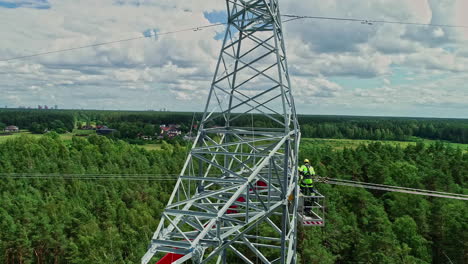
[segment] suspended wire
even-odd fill
[[[342,179],[330,178],[329,180],[336,182],[342,182],[358,184],[366,185],[370,185],[378,187],[387,187],[390,185],[378,184],[370,183],[355,181]],[[405,190],[410,191],[421,191],[421,189],[410,188],[406,187],[392,186],[392,188]],[[432,193],[447,195],[453,195],[453,193],[443,192],[427,190],[424,190],[425,192]],[[468,199],[468,195],[458,194],[461,196],[467,197]],[[323,180],[326,181],[327,181],[327,179]]]
[[[446,194],[441,194],[429,192],[425,190],[419,189],[414,191],[410,190],[401,189],[396,186],[392,186],[388,185],[384,187],[360,182],[353,183],[349,182],[345,182],[330,180],[325,183],[336,185],[340,185],[353,187],[357,187],[369,189],[386,191],[403,193],[419,195],[436,197],[463,200],[467,200],[468,202],[468,197],[458,194],[454,193]]]
[[[180,175],[178,174],[44,174],[12,173],[0,173],[0,178],[23,179],[65,179],[88,180],[114,180],[137,181],[176,181]],[[377,190],[403,193],[452,199],[463,200],[468,200],[468,195],[419,189],[371,183],[356,181],[331,178],[318,178],[317,181],[329,184],[363,188]],[[218,176],[214,174],[211,176]]]
[[[136,177],[134,176],[149,177],[155,177],[153,176],[162,177],[177,177],[181,175],[179,174],[157,173],[146,174],[142,174],[120,173],[92,173],[84,174],[62,173],[0,173],[0,177],[4,176],[18,177],[25,176],[23,177],[34,176],[42,176],[46,177],[57,176],[72,176],[76,177],[81,176],[129,176]]]
[[[207,28],[216,27],[229,24],[226,22],[222,23],[219,23],[188,28],[178,30],[159,33],[149,36],[142,36],[99,43],[57,50],[49,51],[4,59],[0,59],[0,62],[4,62],[23,59],[58,53],[71,51],[88,48],[101,46],[106,45],[119,43],[148,38],[155,36],[159,36],[180,33],[184,32],[193,31],[197,32]],[[326,17],[328,16],[311,16],[295,15],[287,14],[281,16],[289,18],[281,22],[285,23],[297,20],[306,19],[328,20],[341,21],[361,22],[363,24],[373,25],[374,23],[389,24],[398,24],[403,25],[422,26],[440,27],[451,28],[468,28],[468,26],[463,25],[438,24],[407,22],[398,21],[376,20],[371,20],[356,18]]]
[[[395,24],[404,25],[421,26],[440,27],[451,28],[468,28],[468,25],[462,25],[440,24],[425,23],[409,22],[398,21],[378,20],[372,20],[357,18],[345,18],[337,17],[315,16],[308,16],[294,15],[290,15],[286,14],[281,16],[300,19],[309,19],[326,20],[345,21],[356,22],[360,22],[363,24],[373,25],[374,23],[387,24]]]
[[[32,173],[34,174],[11,173],[4,173],[0,175],[0,179],[4,178],[15,179],[35,179],[42,180],[46,179],[59,180],[113,180],[136,181],[175,181],[180,176],[177,174],[170,175],[168,174],[40,174]]]
[[[49,51],[27,55],[15,57],[4,59],[0,59],[0,62],[4,62],[29,58],[58,53],[71,51],[101,46],[137,40],[148,38],[155,36],[160,36],[173,34],[192,31],[197,32],[207,28],[216,27],[229,24],[225,22],[226,23],[219,23],[208,25],[194,27],[183,29],[178,30],[159,33],[155,33],[155,35],[145,36],[146,35],[130,38],[117,40],[92,44],[64,49]],[[285,23],[296,20],[301,19],[301,18],[294,17],[295,18],[288,19],[282,22]]]
[[[146,35],[130,38],[117,40],[86,45],[64,49],[49,51],[27,55],[15,57],[4,59],[0,59],[0,62],[4,62],[29,58],[58,53],[71,51],[88,48],[102,46],[106,45],[132,41],[141,39],[148,38],[155,36],[169,35],[183,32],[194,31],[199,31],[203,29],[225,25],[228,23],[218,23],[216,24],[206,25],[171,31],[164,32],[149,36],[144,36]]]
[[[93,177],[99,177],[110,178],[114,177],[125,178],[168,178],[177,179],[181,174],[98,174],[100,173],[94,174],[74,174],[52,173],[0,173],[0,177],[7,178],[70,178]]]

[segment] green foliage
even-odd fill
[[[91,181],[74,179],[65,179],[59,176],[55,179],[17,179],[3,178],[0,182],[0,238],[0,259],[9,263],[137,263],[146,250],[147,244],[158,223],[161,211],[166,203],[175,181],[154,181],[148,180],[128,181],[116,179]],[[63,143],[55,132],[50,132],[45,137],[36,138],[25,136],[18,137],[0,145],[0,173],[12,173],[113,174],[171,174],[179,172],[180,166],[185,157],[185,151],[179,147],[170,153],[166,151],[147,151],[120,141],[113,141],[101,136],[91,136],[87,139],[74,137],[70,145]]]
[[[39,134],[44,133],[45,129],[46,131],[46,126],[42,124],[40,124],[36,122],[32,122],[32,123],[29,128],[29,129],[32,133]]]
[[[434,140],[443,140],[458,143],[468,143],[468,121],[463,119],[408,118],[394,117],[327,116],[299,115],[299,121],[303,138],[319,138],[385,140],[397,140],[404,141],[411,140],[415,137]],[[202,118],[202,113],[142,111],[143,112],[128,111],[65,110],[34,110],[2,109],[0,113],[0,122],[9,125],[16,125],[23,129],[28,129],[36,133],[42,133],[46,130],[53,130],[59,133],[72,132],[76,119],[79,126],[85,124],[106,125],[111,128],[119,130],[113,137],[126,140],[137,139],[138,135],[153,136],[160,131],[159,124],[180,124],[182,132],[190,132],[192,121],[196,124]],[[271,119],[264,116],[255,114],[241,116],[230,125],[248,127],[275,127],[279,125]],[[215,118],[205,126],[225,126],[223,118]],[[34,129],[32,123],[36,123]]]
[[[21,129],[27,129],[34,133],[44,133],[44,131],[49,130],[55,131],[59,133],[64,133],[67,131],[71,132],[73,130],[75,123],[75,117],[73,113],[74,112],[53,110],[35,110],[3,109],[0,113],[0,123],[17,126]]]
[[[409,140],[415,137],[437,140],[444,140],[461,143],[468,143],[468,123],[466,120],[448,119],[399,118],[383,117],[365,117],[325,116],[300,116],[299,119],[302,125],[301,130],[304,137],[313,138],[335,138],[382,140]]]
[[[334,187],[322,184],[317,187],[327,198],[327,224],[320,233],[315,229],[306,229],[302,235],[300,251],[302,256],[303,263],[362,263],[446,263],[449,259],[454,263],[466,263],[466,258],[468,235],[468,207],[464,201],[425,197],[407,194],[393,193],[339,186]],[[447,145],[437,143],[429,146],[420,144],[403,148],[386,144],[377,143],[359,146],[355,149],[346,149],[335,151],[305,141],[301,147],[301,159],[308,157],[316,166],[316,171],[322,176],[425,189],[467,194],[468,155]],[[323,248],[336,259],[331,259],[323,252]],[[315,242],[309,246],[310,240]]]
[[[138,263],[158,223],[160,215],[173,188],[174,181],[136,181],[99,179],[94,181],[62,178],[50,179],[14,179],[6,177],[0,180],[0,259],[12,263]],[[468,232],[468,208],[465,201],[443,199],[323,184],[317,184],[317,188],[327,197],[326,227],[320,228],[300,228],[298,237],[299,263],[446,263],[466,263]],[[376,143],[351,148],[335,149],[305,140],[301,146],[301,159],[308,158],[314,165],[318,174],[322,176],[458,193],[467,193],[468,154],[441,143],[430,145],[418,144],[405,147]],[[178,173],[185,159],[186,149],[178,144],[162,143],[160,149],[151,151],[103,136],[91,135],[87,138],[75,137],[68,143],[63,142],[57,133],[51,132],[42,137],[19,136],[0,144],[0,173],[112,174],[171,174]],[[258,231],[267,234],[273,231],[261,226]]]

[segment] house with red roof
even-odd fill
[[[6,132],[19,132],[19,128],[17,126],[11,125],[9,126],[8,126],[3,130]]]
[[[164,137],[173,138],[182,134],[182,131],[178,128],[180,128],[180,125],[174,125],[170,124],[172,125],[162,125],[160,126],[161,130],[160,134],[160,138]]]

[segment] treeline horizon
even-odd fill
[[[409,141],[416,137],[425,139],[449,141],[456,143],[468,143],[468,119],[424,118],[398,117],[339,116],[299,115],[298,117],[303,137],[318,138],[388,140]],[[46,131],[54,131],[60,133],[71,132],[76,126],[77,122],[101,124],[117,129],[116,138],[125,140],[136,139],[138,135],[152,135],[159,130],[158,124],[180,124],[183,132],[188,132],[192,130],[192,124],[198,124],[202,117],[202,113],[143,111],[145,112],[117,111],[71,110],[61,110],[1,109],[0,114],[0,130],[9,125],[16,125],[23,129],[27,129],[34,133],[42,133]],[[260,115],[244,115],[230,125],[248,127],[252,126],[259,127],[277,127],[276,123],[267,117]],[[220,126],[224,125],[222,120],[216,119],[207,124],[207,126]]]
[[[203,112],[199,111],[192,112],[188,111],[176,111],[154,110],[144,110],[112,109],[102,109],[66,108],[55,109],[51,108],[47,109],[25,108],[21,108],[15,107],[8,108],[0,107],[0,112],[5,111],[57,111],[70,112],[108,112],[125,114],[138,113],[165,113],[188,114],[193,115],[193,114],[202,116]],[[409,116],[387,115],[360,115],[338,114],[303,114],[299,113],[297,115],[299,118],[304,116],[309,117],[334,117],[343,118],[341,117],[350,118],[367,118],[400,119],[418,119],[425,120],[423,119],[436,120],[451,120],[468,121],[468,117],[446,117],[424,116]]]

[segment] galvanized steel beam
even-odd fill
[[[187,159],[148,250],[141,262],[147,264],[157,252],[171,252],[185,255],[177,263],[191,259],[193,263],[209,263],[212,259],[219,263],[253,263],[258,260],[264,263],[296,263],[297,181],[297,159],[300,136],[289,76],[278,0],[226,0],[228,19],[228,24],[197,138]],[[239,127],[235,125],[242,118],[251,122],[251,127]],[[274,128],[258,126],[268,120],[274,124]]]

